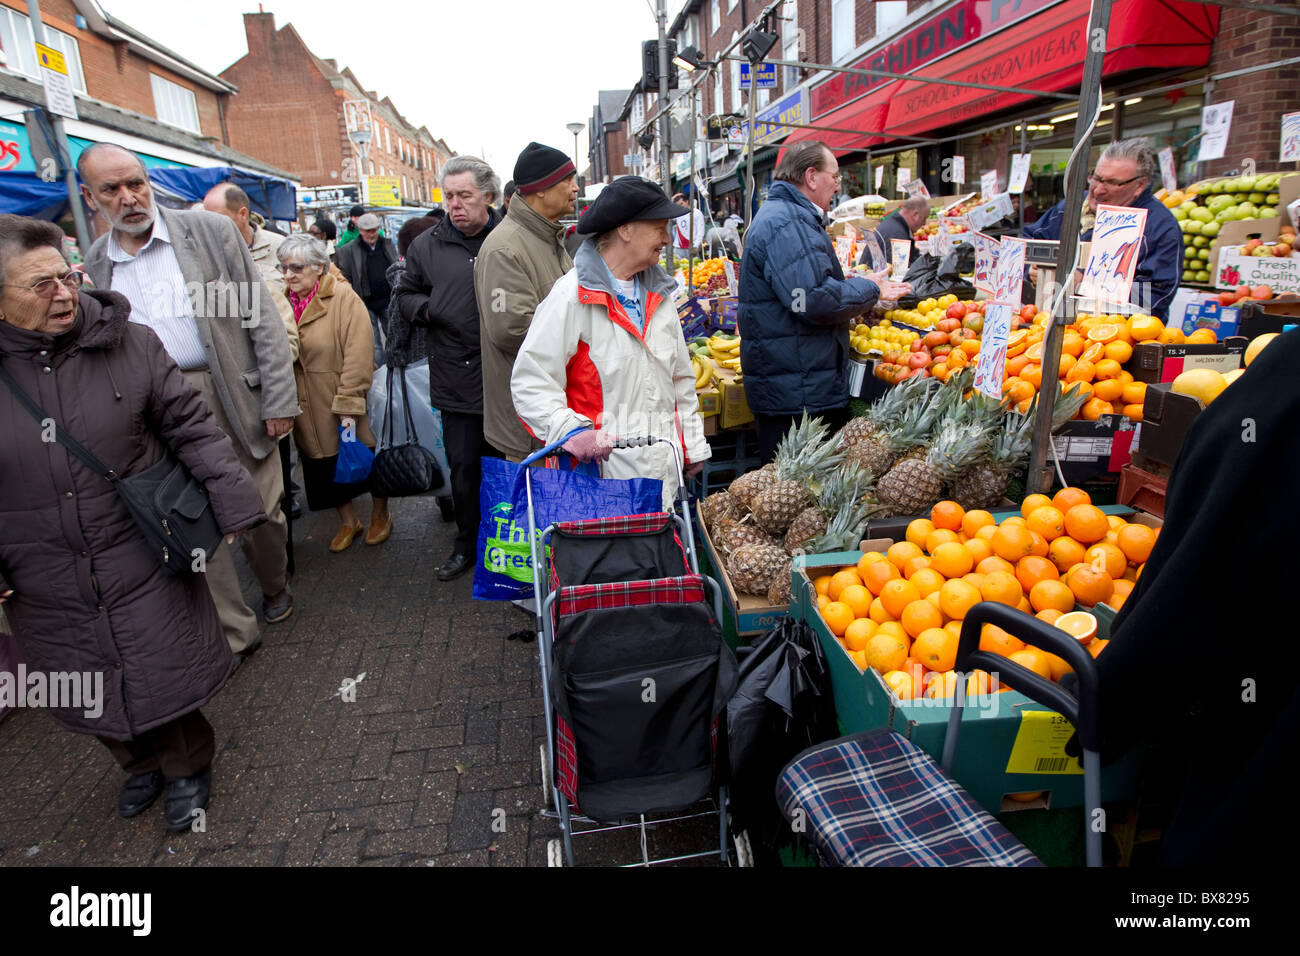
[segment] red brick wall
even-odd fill
[[[149,60],[129,52],[125,44],[115,44],[89,30],[79,30],[75,24],[76,9],[70,0],[41,0],[42,22],[76,38],[88,96],[105,103],[148,116],[158,117],[149,74],[154,73],[193,92],[202,135],[222,138],[218,94]],[[5,5],[27,15],[26,4],[20,0],[0,0]],[[148,36],[150,30],[147,23],[132,23],[133,27]]]
[[[616,132],[605,132],[605,150],[607,173],[611,180],[618,176],[627,174],[629,171],[624,162],[624,156],[629,152],[628,139],[625,127],[619,127]]]
[[[1300,110],[1300,66],[1288,66],[1218,81],[1208,100],[1212,103],[1236,101],[1225,159],[1205,163],[1206,175],[1216,175],[1238,168],[1246,157],[1253,159],[1258,170],[1265,171],[1279,169],[1280,118],[1283,113]],[[1210,59],[1210,73],[1225,72],[1293,57],[1300,42],[1300,21],[1290,16],[1268,16],[1245,10],[1225,7],[1221,11],[1220,27]]]

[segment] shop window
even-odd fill
[[[40,82],[40,77],[35,58],[34,40],[28,17],[7,7],[0,6],[0,48],[3,52],[8,68]],[[72,87],[76,92],[85,94],[86,90],[77,39],[47,25],[45,29],[45,44],[61,52],[64,57]]]
[[[907,0],[881,0],[874,5],[875,11],[875,36],[880,37],[887,37],[896,32],[906,19],[907,15]]]
[[[720,25],[721,18],[720,9],[720,0],[711,0],[711,27],[710,34],[716,33]]]
[[[833,62],[837,63],[848,56],[855,47],[855,0],[832,0],[832,54]]]
[[[732,111],[739,111],[741,107],[740,62],[735,60],[728,60],[731,71],[731,107]],[[733,31],[731,41],[733,44],[738,40],[739,34]]]
[[[192,90],[169,81],[151,72],[150,76],[157,117],[161,122],[195,133],[201,133],[194,94]]]
[[[797,2],[786,4],[786,9],[789,18],[783,25],[783,34],[782,59],[789,61],[800,60],[798,16],[798,6]],[[785,67],[783,88],[790,91],[800,83],[800,70],[795,67]]]

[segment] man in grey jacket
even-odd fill
[[[204,211],[158,209],[143,163],[131,152],[113,144],[97,144],[82,152],[77,164],[85,199],[112,227],[91,246],[84,265],[95,286],[121,292],[131,303],[130,321],[151,327],[186,377],[202,394],[257,486],[270,521],[240,537],[244,553],[264,592],[263,611],[269,624],[286,619],[292,611],[285,546],[288,532],[281,506],[283,487],[277,442],[291,430],[299,409],[288,335],[246,243],[228,218]],[[223,543],[205,571],[231,651],[246,656],[262,643],[255,614],[244,603],[230,546]]]

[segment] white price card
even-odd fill
[[[1233,114],[1234,100],[1223,103],[1204,106],[1202,110],[1202,134],[1197,162],[1224,158]]]
[[[1029,175],[1032,153],[1027,153],[1013,155],[1008,190],[1009,194],[1018,195],[1023,193]]]
[[[1001,400],[1006,360],[1006,347],[1013,315],[1016,310],[1010,305],[1002,303],[993,303],[986,306],[979,353],[973,385],[980,392],[996,400]]]
[[[981,173],[981,192],[982,198],[986,201],[992,198],[997,192],[997,184],[998,178],[996,170],[988,170]]]
[[[999,246],[998,240],[979,232],[975,232],[972,236],[975,249],[975,265],[973,283],[976,289],[990,295],[994,293],[994,282],[996,265],[998,260]]]
[[[877,193],[879,193],[883,182],[884,166],[883,165],[875,167],[875,188]]]
[[[1300,111],[1284,114],[1281,118],[1281,135],[1280,162],[1300,161]]]
[[[1098,205],[1087,265],[1077,290],[1077,296],[1110,304],[1128,304],[1144,237],[1147,209],[1103,205]]]
[[[952,181],[958,184],[964,184],[966,180],[965,177],[965,160],[964,156],[953,156],[952,165]]]
[[[930,195],[924,181],[918,178],[909,180],[905,188],[909,198],[918,198],[929,199]]]
[[[911,179],[911,168],[901,167],[897,170],[896,187],[899,191],[906,191],[906,185]]]
[[[903,239],[890,239],[892,272],[891,277],[896,281],[902,281],[910,265],[911,241]]]
[[[1158,156],[1163,185],[1166,190],[1171,193],[1177,189],[1175,162],[1172,147],[1165,147],[1159,151]]]
[[[1018,311],[1021,306],[1022,285],[1025,266],[1026,246],[1027,240],[1019,238],[1005,237],[1000,242],[992,299],[996,302],[1011,305]]]

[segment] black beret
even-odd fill
[[[657,183],[641,177],[627,176],[615,180],[601,191],[597,198],[583,213],[578,224],[578,231],[586,236],[607,232],[619,226],[633,221],[674,219],[689,214],[690,210],[670,201]]]

